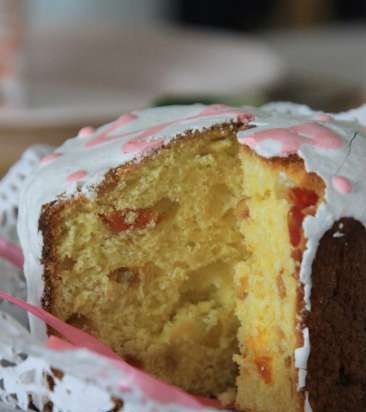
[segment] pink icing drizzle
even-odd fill
[[[331,115],[322,113],[317,114],[314,118],[317,120],[322,121],[326,121],[330,122],[335,120],[334,119]]]
[[[49,164],[50,163],[58,158],[62,156],[62,153],[57,152],[53,152],[45,156],[40,160],[40,164],[43,165]]]
[[[236,113],[236,111],[224,105],[211,105],[206,107],[197,115],[184,118],[168,122],[158,124],[138,132],[135,138],[125,143],[122,147],[123,152],[126,153],[149,150],[157,148],[163,145],[163,140],[159,139],[148,141],[142,139],[148,138],[157,133],[158,133],[168,127],[183,121],[188,121],[198,119],[198,118],[228,113]],[[241,121],[249,121],[254,117],[250,114],[237,111],[238,117]]]
[[[237,119],[245,123],[250,121],[254,119],[254,115],[248,112],[244,112],[238,109],[234,109],[228,106],[221,104],[215,104],[205,107],[197,116],[192,116],[181,120],[191,120],[198,119],[204,117],[219,115],[227,115],[225,114],[236,116]]]
[[[121,127],[137,118],[135,114],[130,113],[123,116],[115,122],[103,133],[85,144],[87,148],[91,148],[108,141],[112,141],[119,138],[135,134],[135,139],[139,140],[150,137],[155,134],[158,133],[168,127],[184,122],[217,115],[223,115],[227,114],[233,116],[237,116],[237,118],[243,122],[248,122],[254,118],[253,114],[242,111],[238,109],[234,109],[224,105],[211,105],[204,108],[201,112],[196,115],[185,117],[171,121],[160,123],[145,129],[124,133],[114,136],[110,136],[111,133]]]
[[[82,180],[87,176],[87,172],[84,170],[80,170],[75,172],[67,176],[66,180],[70,183],[75,182]]]
[[[111,133],[117,129],[126,125],[137,119],[136,115],[132,113],[127,113],[119,118],[115,121],[108,127],[107,126],[106,130],[99,134],[93,139],[88,142],[84,145],[88,148],[92,148],[108,140],[109,138],[110,133]]]
[[[350,193],[352,190],[352,184],[350,180],[343,176],[337,175],[332,177],[332,182],[333,186],[339,193],[344,194]]]
[[[216,115],[222,113],[224,113],[231,109],[232,110],[230,107],[223,104],[212,104],[203,108],[203,110],[196,116],[194,117],[203,117],[212,115]]]
[[[188,407],[194,410],[202,410],[204,406],[221,407],[220,402],[204,398],[191,396],[180,389],[159,380],[132,366],[127,363],[116,354],[107,346],[94,337],[81,330],[66,323],[51,314],[40,308],[25,302],[10,295],[4,291],[0,289],[0,297],[16,305],[42,320],[54,329],[69,342],[66,342],[57,337],[52,336],[48,339],[47,346],[52,349],[57,350],[70,350],[80,348],[85,348],[111,359],[112,362],[131,378],[127,385],[123,380],[119,385],[122,392],[129,392],[128,384],[133,385],[138,385],[147,396],[162,404],[176,404]]]
[[[162,123],[155,125],[140,132],[136,137],[137,139],[141,139],[149,137],[161,131],[165,128],[169,126],[174,124],[176,122],[171,121],[171,122]]]
[[[67,324],[46,311],[40,308],[25,302],[10,295],[4,291],[0,290],[0,297],[10,302],[27,311],[45,322],[50,326],[56,330],[71,343],[80,347],[84,347],[105,356],[116,359],[120,359],[110,348],[99,341],[99,340],[77,328]]]
[[[287,128],[276,128],[257,132],[246,137],[240,138],[240,142],[248,146],[253,149],[262,142],[272,140],[279,142],[281,145],[279,156],[286,156],[297,153],[302,145],[307,144],[321,148],[328,149],[336,149],[343,146],[343,141],[339,136],[327,127],[313,123],[305,123]]]
[[[122,151],[125,153],[137,152],[142,151],[140,152],[156,149],[162,146],[164,142],[163,140],[159,139],[150,141],[135,139],[134,139],[125,143],[122,147]]]
[[[95,129],[92,127],[86,126],[88,127],[83,127],[78,133],[78,137],[82,137],[81,138],[90,136],[91,135],[95,132]]]

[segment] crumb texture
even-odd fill
[[[235,386],[237,368],[232,355],[238,352],[237,333],[239,322],[235,315],[235,298],[233,284],[234,266],[247,255],[241,232],[236,223],[236,215],[240,199],[241,175],[237,143],[234,138],[219,130],[199,139],[194,137],[185,143],[181,139],[169,150],[164,150],[156,157],[147,159],[140,168],[132,166],[128,171],[122,169],[107,178],[107,183],[95,201],[76,201],[64,207],[58,215],[57,233],[55,233],[55,258],[48,268],[54,275],[49,276],[51,310],[62,318],[98,336],[128,361],[195,394],[215,395]]]
[[[294,364],[294,350],[302,344],[299,324],[303,298],[297,274],[305,244],[301,227],[304,216],[314,213],[324,190],[319,179],[305,172],[303,164],[298,158],[290,161],[266,161],[239,145],[232,126],[228,125],[180,139],[138,164],[130,164],[109,172],[94,201],[82,197],[47,205],[39,223],[45,239],[44,256],[46,286],[45,307],[59,317],[97,336],[131,363],[194,394],[218,397],[239,410],[262,412],[285,412],[300,411],[303,405],[303,395],[297,392],[297,371]]]
[[[310,402],[314,412],[323,412],[366,411],[366,313],[365,309],[366,295],[366,230],[362,224],[351,218],[344,218],[339,221],[325,234],[320,243],[312,270],[312,277],[313,283],[311,301],[312,310],[308,322],[312,349],[310,355],[308,367],[307,386],[310,396]]]

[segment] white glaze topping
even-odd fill
[[[247,145],[260,155],[266,158],[296,154],[303,158],[307,172],[314,172],[321,176],[326,185],[325,201],[320,205],[315,216],[306,217],[303,224],[305,236],[308,240],[301,265],[300,278],[305,290],[305,307],[310,311],[311,269],[320,238],[341,217],[352,217],[366,224],[366,215],[364,207],[366,203],[366,142],[364,129],[356,122],[339,122],[327,114],[315,113],[305,107],[305,115],[278,112],[271,107],[259,109],[245,107],[240,109],[219,105],[193,105],[156,108],[132,112],[122,116],[114,122],[95,130],[91,128],[84,128],[76,138],[68,140],[52,154],[42,160],[39,168],[28,180],[21,197],[18,230],[21,243],[25,256],[25,272],[28,283],[28,301],[39,306],[43,289],[41,257],[43,241],[38,226],[41,206],[62,196],[72,196],[78,192],[93,198],[95,185],[102,181],[107,171],[130,161],[138,161],[153,151],[167,144],[174,138],[183,136],[187,130],[198,130],[240,118],[244,123],[248,122],[257,128],[239,131],[237,135],[239,142]],[[309,332],[304,328],[304,346],[295,351],[296,366],[299,370],[299,390],[305,384],[307,360],[310,352]],[[41,338],[45,337],[44,325],[32,321],[33,332]],[[311,410],[307,401],[304,409]]]

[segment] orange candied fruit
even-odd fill
[[[116,233],[129,230],[140,230],[145,228],[151,225],[154,225],[158,222],[159,216],[157,212],[151,209],[147,208],[134,209],[130,208],[127,208],[122,210],[116,210],[108,214],[102,216],[103,219],[112,231]]]
[[[254,363],[256,364],[257,370],[259,374],[265,383],[268,384],[272,383],[272,358],[268,356],[259,356],[254,359]]]
[[[314,191],[307,189],[298,187],[294,187],[289,189],[289,197],[294,206],[296,206],[300,208],[300,209],[304,209],[310,206],[314,206],[317,204],[319,197]]]
[[[302,224],[305,216],[303,214],[301,209],[296,206],[292,206],[290,210],[289,209],[288,220],[288,225],[290,237],[290,239],[292,246],[296,247],[300,245],[302,238]]]
[[[315,192],[308,189],[298,187],[294,187],[289,189],[288,194],[289,194],[289,198],[293,205],[290,209],[288,215],[288,225],[291,243],[293,247],[298,247],[301,243],[303,236],[303,232],[302,227],[303,221],[307,214],[311,213],[313,207],[317,204],[319,197]]]

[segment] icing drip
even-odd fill
[[[82,137],[80,138],[91,136],[95,131],[96,130],[92,127],[86,126],[88,127],[83,127],[78,133],[78,137]]]
[[[144,152],[156,149],[160,147],[164,144],[164,141],[160,139],[148,141],[139,139],[135,139],[127,142],[122,146],[122,150],[124,153],[137,152]]]
[[[256,132],[250,135],[244,135],[239,133],[239,139],[240,143],[244,144],[257,151],[261,154],[274,149],[278,151],[277,156],[284,157],[297,153],[302,145],[308,144],[319,148],[330,149],[336,149],[342,147],[343,143],[342,139],[335,133],[327,127],[314,123],[309,122],[286,128],[275,128]]]
[[[313,118],[316,120],[320,121],[329,122],[334,121],[334,119],[331,115],[327,114],[322,113],[318,114]]]
[[[352,184],[349,179],[343,176],[336,175],[338,176],[332,176],[332,182],[333,186],[339,193],[346,194],[350,193],[352,190]]]
[[[172,126],[180,124],[184,124],[184,122],[198,120],[205,117],[229,115],[231,118],[235,118],[243,123],[247,123],[254,118],[252,114],[238,109],[234,109],[224,105],[215,105],[211,105],[206,107],[196,115],[184,117],[169,121],[155,124],[150,127],[143,129],[134,130],[116,134],[112,133],[127,125],[138,118],[135,114],[131,113],[124,115],[111,124],[104,132],[96,136],[91,140],[87,142],[85,146],[88,148],[92,148],[100,144],[125,137],[135,135],[132,137],[138,141],[142,139],[148,138]],[[146,150],[144,145],[142,146],[142,150]]]
[[[108,126],[105,131],[99,134],[98,134],[91,140],[86,143],[86,148],[91,148],[96,146],[105,142],[111,137],[110,134],[122,127],[123,127],[137,119],[136,115],[132,113],[128,113],[124,115],[123,115],[115,121]]]
[[[82,180],[87,176],[87,172],[84,170],[79,170],[75,172],[68,175],[66,179],[68,183],[77,182]]]
[[[54,152],[45,156],[40,160],[40,164],[42,165],[46,165],[52,162],[58,158],[62,156],[62,153]]]

